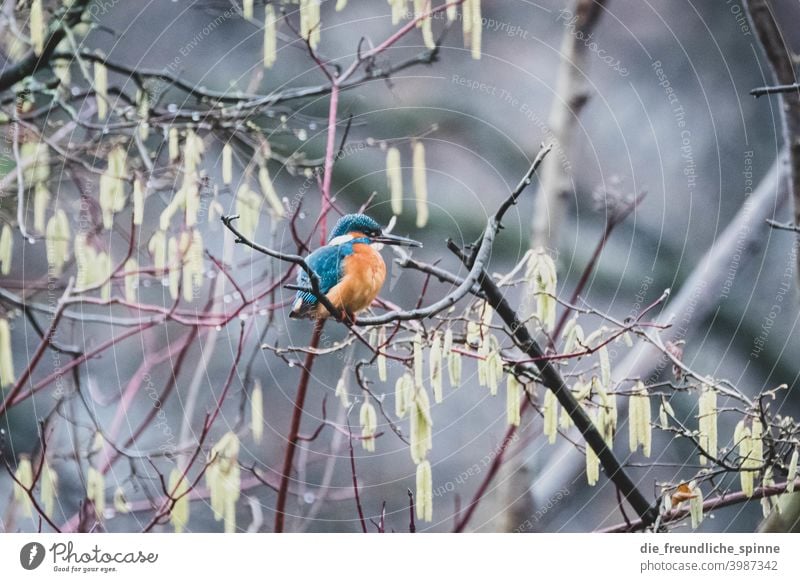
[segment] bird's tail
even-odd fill
[[[289,314],[290,319],[306,319],[315,317],[317,310],[317,304],[305,302],[302,298],[298,297],[293,306]]]

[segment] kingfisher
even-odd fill
[[[369,307],[383,286],[386,274],[386,265],[375,245],[400,245],[412,247],[423,247],[419,241],[386,233],[379,223],[365,214],[349,214],[341,217],[330,234],[326,244],[306,257],[306,263],[319,279],[319,289],[342,314],[354,322],[357,313]],[[308,273],[302,269],[297,276],[296,286],[299,290],[289,316],[294,319],[302,318],[321,319],[327,318],[330,314],[311,291],[311,283]]]

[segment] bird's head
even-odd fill
[[[333,245],[348,242],[354,238],[368,238],[370,243],[380,243],[390,245],[398,245],[414,247],[422,247],[422,243],[415,240],[386,233],[377,221],[363,214],[349,214],[341,217],[330,234],[327,243]]]

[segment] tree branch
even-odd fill
[[[750,21],[766,56],[775,79],[781,85],[789,85],[797,83],[792,52],[785,40],[775,17],[773,0],[745,0],[744,4]],[[793,206],[794,224],[800,224],[800,92],[779,92],[780,112],[782,122],[784,147],[788,150],[789,162],[789,185]],[[800,268],[795,273],[800,286]],[[796,263],[800,267],[800,255]]]
[[[90,0],[77,0],[67,7],[56,13],[50,26],[50,34],[45,43],[42,54],[37,56],[32,50],[24,58],[4,71],[0,78],[0,92],[5,90],[34,73],[41,67],[47,65],[55,50],[66,34],[66,27],[72,27],[80,21],[83,13]]]

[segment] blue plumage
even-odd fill
[[[380,234],[382,229],[379,223],[373,219],[363,214],[349,214],[341,217],[337,222],[330,234],[327,242],[329,243],[336,238],[354,232],[358,232],[368,236],[375,236]]]
[[[319,285],[321,293],[326,293],[337,283],[343,275],[343,259],[353,252],[352,242],[336,246],[324,246],[314,251],[306,258],[306,262],[319,278]],[[296,295],[304,304],[313,305],[317,303],[317,299],[312,293],[305,291],[298,291]],[[310,279],[306,271],[301,269],[298,274],[296,284],[301,287],[311,288]]]

